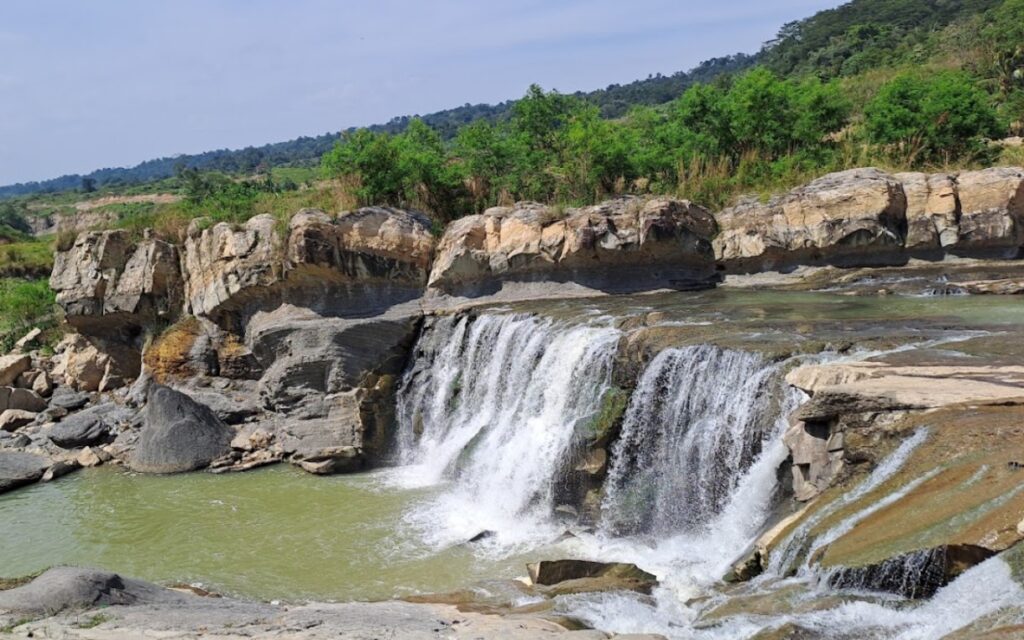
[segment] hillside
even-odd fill
[[[181,167],[234,174],[250,174],[269,167],[314,166],[319,163],[321,156],[333,147],[340,135],[337,131],[314,136],[304,136],[288,141],[235,150],[224,149],[148,160],[132,167],[100,169],[87,174],[71,174],[48,180],[20,183],[0,187],[0,199],[39,193],[55,193],[78,190],[86,180],[96,187],[133,185],[171,178]],[[663,104],[676,98],[695,83],[707,82],[724,73],[734,72],[752,66],[757,56],[737,54],[732,56],[707,60],[688,72],[681,71],[667,76],[659,74],[623,85],[613,84],[604,89],[575,93],[576,97],[598,105],[604,117],[621,117],[631,106]],[[393,118],[386,123],[367,127],[373,132],[401,133],[415,117],[441,132],[442,138],[451,139],[460,127],[480,119],[494,122],[507,117],[515,100],[510,100],[494,105],[485,104],[465,105],[421,116],[406,115]]]

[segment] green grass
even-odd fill
[[[37,278],[48,277],[52,269],[54,244],[51,238],[40,238],[0,244],[0,277],[24,277]]]
[[[29,280],[17,278],[0,279],[0,351],[5,353],[11,350],[17,340],[35,326],[44,330],[44,338],[40,341],[46,344],[56,337],[55,295],[45,279]]]

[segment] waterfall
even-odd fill
[[[601,397],[610,385],[612,362],[620,333],[608,327],[566,325],[525,314],[443,317],[426,329],[417,346],[417,360],[403,378],[398,402],[399,450],[404,468],[400,479],[408,486],[431,486],[450,481],[443,494],[412,516],[414,521],[439,545],[463,541],[487,529],[506,542],[518,542],[549,523],[560,470],[599,409]]]
[[[668,349],[658,354],[643,373],[626,413],[620,439],[615,446],[602,511],[605,529],[619,533],[648,534],[657,537],[704,530],[741,494],[741,482],[762,457],[774,459],[765,476],[758,483],[760,489],[775,487],[774,468],[781,460],[775,446],[770,456],[761,456],[773,439],[778,442],[788,415],[799,399],[799,393],[787,388],[782,379],[783,365],[767,361],[758,354],[701,345],[678,349]],[[755,487],[746,487],[752,504],[741,505],[746,509],[762,509],[771,500]]]

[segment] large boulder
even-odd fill
[[[841,266],[865,266],[894,263],[901,260],[907,228],[906,210],[907,200],[902,186],[894,177],[879,170],[867,168],[831,174],[763,203],[755,199],[749,199],[716,215],[720,231],[714,242],[716,257],[729,272],[753,272],[777,270],[802,264],[833,264]]]
[[[564,210],[534,203],[520,203],[511,207],[500,207],[450,223],[439,244],[429,286],[444,293],[472,296],[497,292],[507,283],[553,282],[570,283],[591,290],[621,292],[666,288],[683,289],[707,286],[714,278],[714,263],[710,240],[716,229],[713,217],[704,209],[685,200],[624,198],[589,207]]]
[[[985,170],[962,172],[956,177],[961,209],[959,239],[952,249],[956,253],[1018,257],[1024,244],[1024,168],[994,168]]]
[[[8,410],[26,411],[34,413],[42,411],[46,408],[47,402],[34,392],[30,390],[8,387],[0,387],[0,412]]]
[[[906,249],[912,253],[929,255],[936,254],[957,243],[959,236],[959,202],[955,177],[948,174],[900,173],[893,177],[902,183],[907,203],[906,214],[907,224]]]
[[[192,471],[206,467],[215,460],[229,454],[231,450],[230,443],[235,434],[209,408],[196,402],[186,395],[162,385],[155,384],[150,387],[140,436],[135,449],[129,457],[129,465],[133,470],[146,473],[174,473]]]
[[[138,328],[175,317],[181,309],[183,289],[177,247],[159,240],[149,239],[136,243],[126,230],[81,233],[71,248],[56,253],[50,284],[69,324],[87,333],[121,335],[137,332]]]
[[[32,454],[0,450],[0,494],[8,491],[38,481],[51,465],[51,461],[46,458]]]
[[[548,596],[566,595],[577,593],[616,591],[632,591],[649,594],[658,583],[657,577],[630,563],[609,563],[570,559],[565,560],[545,561],[528,564],[527,568],[532,583],[547,588],[543,590]]]

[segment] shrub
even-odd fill
[[[882,87],[877,95],[865,108],[866,131],[872,142],[887,146],[892,154],[908,165],[917,165],[934,162],[947,163],[956,158],[978,157],[985,149],[985,139],[999,133],[999,123],[991,99],[967,74],[960,72],[939,72],[928,76],[908,73],[897,77]]]

